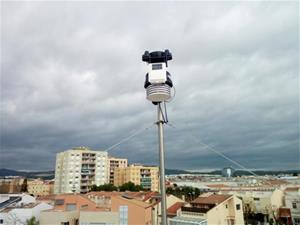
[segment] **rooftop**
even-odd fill
[[[211,194],[210,196],[202,197],[201,196],[197,198],[193,201],[190,203],[203,204],[219,204],[226,200],[227,199],[233,196],[231,195],[225,195]]]
[[[285,192],[298,192],[300,189],[300,187],[287,187],[285,190]]]
[[[184,207],[184,203],[182,202],[177,202],[171,206],[167,209],[167,215],[171,216],[174,215],[176,216],[177,214],[177,210],[181,208],[183,205]]]

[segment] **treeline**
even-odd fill
[[[140,185],[135,185],[134,183],[130,182],[126,183],[124,183],[124,184],[118,187],[117,187],[112,184],[106,184],[97,186],[95,185],[92,186],[90,191],[118,191],[122,192],[127,191],[137,192],[142,191],[147,191]]]
[[[167,194],[171,194],[179,198],[182,198],[184,195],[185,201],[191,201],[198,197],[201,193],[199,188],[189,187],[191,186],[185,186],[179,187],[175,185],[174,187],[168,187],[166,190],[166,192]]]

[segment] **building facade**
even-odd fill
[[[49,195],[53,194],[53,186],[54,186],[53,182],[49,181],[45,181],[41,179],[37,179],[33,180],[27,181],[27,189],[29,194],[36,196],[42,196]]]
[[[120,186],[125,183],[130,182],[134,183],[136,185],[141,185],[144,189],[154,191],[158,191],[159,187],[159,183],[158,174],[159,170],[158,167],[151,166],[133,165],[128,166],[130,167],[120,168],[115,168],[114,171],[114,185],[116,186]]]
[[[117,168],[124,168],[128,166],[128,160],[124,158],[117,158],[109,156],[108,159],[108,165],[109,167],[108,172],[109,182],[110,184],[114,184],[114,169]]]
[[[45,203],[28,203],[30,204],[26,204],[10,207],[8,207],[0,211],[0,224],[9,225],[21,225],[28,224],[25,222],[33,217],[35,217],[37,221],[38,220],[39,220],[40,213],[44,210],[48,210],[53,208],[54,207],[50,205]]]
[[[84,147],[78,147],[57,154],[56,160],[54,191],[55,194],[66,193],[87,193],[93,185],[102,185],[108,182],[108,157],[107,152],[101,151],[94,151]]]
[[[300,189],[299,187],[295,187],[293,188],[286,188],[284,198],[285,206],[290,209],[293,225],[300,225]]]
[[[24,181],[24,178],[22,177],[11,177],[9,178],[4,178],[0,179],[0,194],[6,194],[19,193],[21,192],[21,188]]]
[[[152,209],[151,204],[126,196],[124,198],[121,193],[115,192],[91,192],[85,195],[77,194],[71,194],[57,195],[55,199],[54,207],[53,209],[41,212],[40,221],[40,225],[60,225],[64,224],[73,225],[94,225],[98,224],[115,225],[152,225],[152,220],[151,215]]]
[[[240,187],[239,189],[229,190],[223,190],[218,193],[235,195],[241,199],[242,199],[243,203],[245,217],[250,223],[253,218],[248,218],[249,215],[255,215],[255,219],[261,223],[270,221],[271,218],[274,222],[276,219],[276,215],[278,210],[283,204],[283,196],[284,194],[282,190],[278,189],[273,190],[268,188],[266,189],[262,188],[252,189],[244,188]]]
[[[242,201],[234,195],[218,195],[210,193],[210,194],[200,196],[193,201],[188,205],[181,207],[177,212],[177,216],[169,219],[170,225],[190,225],[195,224],[202,225],[218,225],[216,224],[225,225],[244,225]]]

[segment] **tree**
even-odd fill
[[[25,178],[21,186],[21,192],[28,192],[27,187],[27,178]]]
[[[98,186],[94,185],[92,186],[90,191],[117,191],[118,189],[118,188],[111,184],[103,184],[105,185],[100,185]]]
[[[39,225],[39,223],[34,216],[32,217],[31,218],[26,220],[26,225]]]
[[[131,191],[135,192],[142,191],[145,189],[140,185],[135,185],[134,183],[130,182],[126,183],[125,183],[119,187],[119,190],[122,191]]]
[[[169,194],[175,195],[177,197],[182,198],[183,195],[187,201],[191,201],[198,197],[200,194],[200,189],[188,186],[178,187],[179,186],[174,186],[174,188],[168,187],[166,191]]]

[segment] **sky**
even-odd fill
[[[235,164],[221,157],[211,150],[219,152],[249,169],[300,169],[299,114],[299,3],[295,1],[246,1],[181,2],[177,1],[131,2],[65,2],[61,1],[49,2],[11,2],[1,1],[1,131],[1,144],[0,167],[21,170],[54,170],[56,153],[78,146],[87,146],[94,150],[104,150],[125,139],[121,144],[108,151],[110,155],[128,158],[130,163],[140,163],[148,165],[158,165],[158,137],[155,123],[157,114],[155,105],[146,100],[143,85],[148,66],[140,59],[145,50],[151,51],[169,49],[173,56],[168,68],[175,86],[174,97],[167,105],[169,124],[164,128],[166,168],[175,169],[200,170],[217,169],[228,166],[239,169]]]

